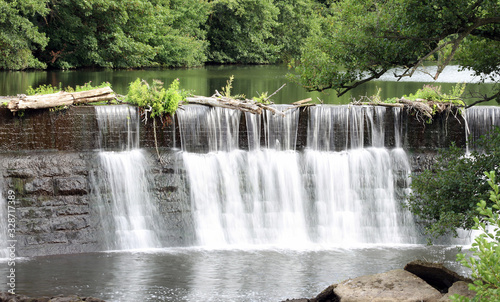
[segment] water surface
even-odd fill
[[[259,249],[218,249],[212,250],[193,247],[121,252],[106,252],[102,253],[43,257],[21,260],[16,264],[18,293],[35,296],[62,294],[98,297],[107,301],[280,301],[293,298],[312,298],[330,285],[349,278],[403,268],[406,263],[416,259],[442,262],[451,269],[461,270],[455,261],[456,249],[444,246],[404,245],[398,247],[367,245],[348,249],[320,246],[312,246],[291,250],[266,247]],[[6,265],[0,265],[0,275],[7,276]]]
[[[272,93],[285,84],[287,85],[271,98],[277,104],[287,104],[310,97],[315,100],[319,99],[328,104],[346,104],[351,102],[353,98],[358,99],[362,96],[369,96],[377,94],[379,88],[382,99],[393,97],[397,97],[414,92],[426,84],[440,85],[446,94],[457,83],[476,83],[469,85],[469,90],[485,93],[492,89],[493,83],[478,84],[480,79],[467,71],[460,71],[457,66],[448,66],[436,82],[426,72],[418,72],[410,78],[404,78],[398,82],[393,74],[399,71],[389,71],[379,80],[369,82],[354,89],[341,97],[337,97],[334,91],[330,90],[322,93],[316,92],[308,92],[301,87],[287,80],[286,75],[291,72],[285,65],[224,65],[222,66],[208,66],[199,68],[181,69],[112,70],[86,70],[11,72],[0,72],[0,96],[13,95],[24,93],[29,86],[35,87],[48,84],[57,86],[60,82],[63,87],[81,85],[88,82],[99,84],[103,82],[110,82],[114,90],[120,94],[126,94],[130,83],[138,78],[144,79],[151,83],[153,79],[158,79],[167,84],[171,83],[174,79],[179,78],[182,88],[189,90],[198,95],[209,96],[214,94],[216,90],[221,91],[230,76],[234,75],[232,94],[243,94],[250,99],[264,92]],[[431,73],[434,67],[428,67]]]

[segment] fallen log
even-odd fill
[[[262,114],[262,109],[258,106],[256,104],[239,101],[233,99],[227,98],[206,97],[200,96],[194,96],[192,97],[187,97],[186,102],[190,104],[195,104],[206,105],[214,107],[219,107],[233,109],[238,109],[242,111],[257,114]]]
[[[108,101],[116,98],[114,91],[109,87],[101,88],[79,92],[66,92],[62,91],[57,93],[41,95],[18,95],[18,97],[10,100],[7,107],[13,112],[28,109],[37,109],[50,108],[62,106],[67,106],[75,104],[80,104],[101,101]]]

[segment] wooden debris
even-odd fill
[[[36,95],[18,95],[18,98],[11,99],[7,107],[13,112],[28,109],[36,109],[51,108],[61,106],[66,106],[76,104],[88,103],[102,101],[108,101],[116,98],[114,91],[109,87],[101,88],[79,92],[66,92],[62,91],[54,94]]]

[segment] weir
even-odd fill
[[[411,216],[400,206],[409,187],[409,172],[416,173],[430,166],[439,148],[445,148],[454,142],[460,147],[466,147],[465,123],[460,116],[437,116],[432,124],[427,124],[401,109],[364,106],[316,106],[305,109],[288,110],[285,118],[267,113],[260,116],[224,109],[190,105],[179,110],[174,121],[141,122],[136,108],[122,106],[75,107],[59,112],[42,111],[28,112],[21,118],[0,110],[1,171],[3,178],[3,197],[9,189],[15,191],[17,206],[17,250],[20,256],[89,252],[113,249],[128,249],[179,246],[231,247],[264,246],[299,247],[380,244],[405,244],[422,242]],[[498,108],[469,108],[467,119],[469,129],[476,131],[486,115],[495,125]],[[278,110],[287,110],[283,104]]]

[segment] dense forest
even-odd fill
[[[87,0],[0,0],[0,70],[44,69],[48,68],[65,69],[88,67],[117,68],[170,67],[189,67],[207,64],[274,64],[284,62],[295,68],[299,75],[295,80],[309,90],[335,89],[339,95],[372,79],[376,79],[395,67],[404,67],[398,77],[411,76],[419,66],[430,60],[435,62],[439,67],[433,77],[437,78],[445,66],[453,63],[470,70],[483,79],[499,82],[500,74],[500,2],[496,0],[344,0]],[[495,88],[492,94],[479,97],[479,101],[500,100],[500,89]]]
[[[209,63],[232,63],[263,64],[283,62],[298,56],[306,37],[310,35],[327,5],[324,1],[302,0],[220,0],[213,1],[201,0],[52,0],[0,0],[0,69],[11,70],[56,68],[63,69],[86,67],[125,68],[152,67],[184,67],[197,66]]]

